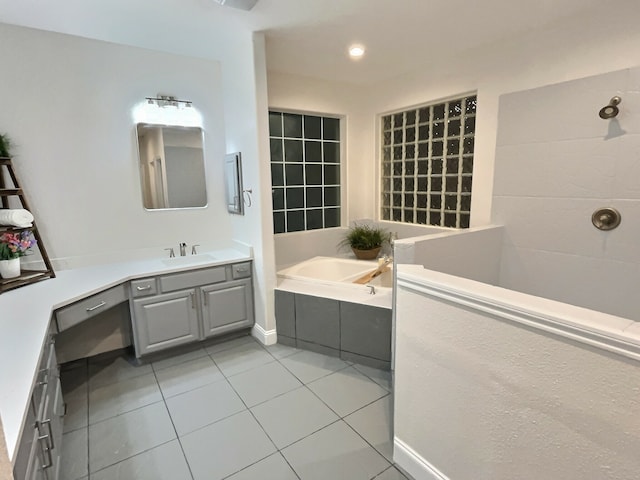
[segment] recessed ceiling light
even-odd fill
[[[349,54],[352,59],[359,59],[364,55],[365,51],[365,50],[364,46],[360,45],[353,45],[349,47]]]

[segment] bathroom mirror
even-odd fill
[[[227,154],[225,157],[225,165],[224,169],[225,175],[225,182],[226,200],[228,212],[235,214],[244,215],[243,189],[242,178],[241,153],[239,152]]]
[[[204,160],[203,131],[198,127],[186,127],[139,123],[137,127],[137,134],[141,182],[144,208],[151,210],[160,209],[199,208],[206,207],[207,201]]]

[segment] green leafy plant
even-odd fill
[[[340,242],[339,246],[348,246],[354,249],[361,250],[368,250],[380,247],[386,242],[389,242],[391,237],[389,232],[382,228],[367,224],[362,225],[354,224],[348,231],[344,239]]]
[[[7,134],[0,134],[0,157],[11,157],[10,152],[12,144]]]

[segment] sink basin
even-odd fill
[[[215,257],[208,254],[199,254],[197,255],[191,255],[182,257],[178,257],[168,258],[162,259],[162,263],[167,266],[172,266],[193,265],[201,263],[208,262],[216,260]]]

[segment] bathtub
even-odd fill
[[[288,290],[314,294],[320,296],[370,305],[382,306],[390,309],[393,283],[393,266],[389,265],[390,269],[372,280],[365,285],[352,283],[357,279],[377,268],[377,262],[335,257],[318,256],[278,271],[278,288]]]
[[[279,343],[338,357],[350,361],[382,369],[390,369],[391,363],[393,268],[365,284],[354,284],[353,281],[376,269],[378,262],[332,257],[315,257],[278,272],[278,282],[274,293],[276,325]]]

